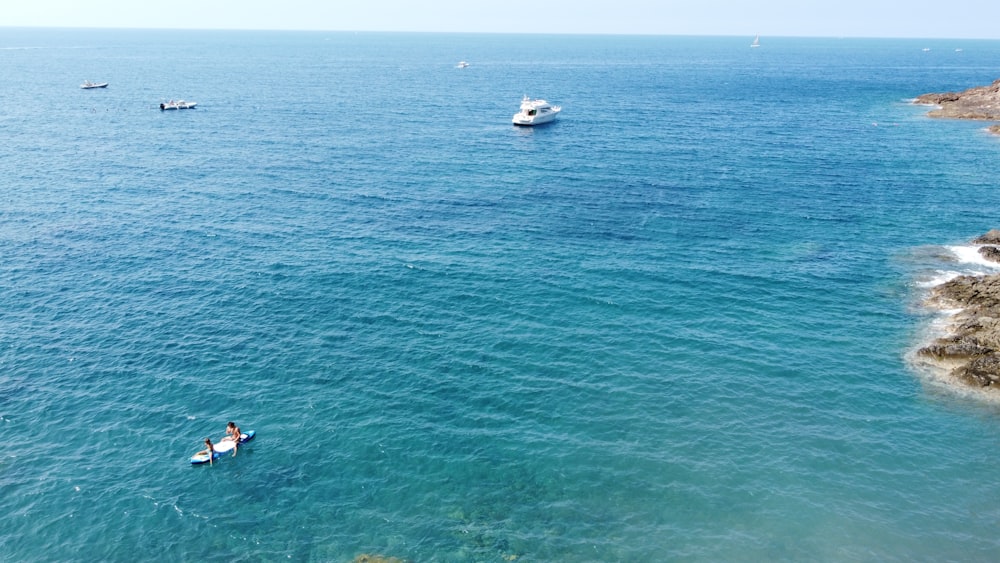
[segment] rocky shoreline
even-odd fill
[[[1000,78],[987,86],[974,87],[961,92],[931,93],[921,95],[915,99],[913,103],[939,106],[927,114],[931,117],[993,121],[1000,121]],[[991,133],[1000,134],[1000,125],[989,126]]]
[[[917,354],[951,368],[951,375],[970,386],[1000,390],[1000,274],[979,276],[960,276],[934,288],[927,302],[928,306],[944,309],[961,309],[953,318],[949,334],[920,349]],[[973,240],[972,244],[981,245],[978,252],[986,259],[1000,263],[1000,230],[992,230],[986,234]]]

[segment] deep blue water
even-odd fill
[[[740,38],[52,30],[0,29],[0,395],[0,560],[347,561],[365,553],[418,561],[997,560],[1000,556],[1000,410],[997,401],[952,389],[908,360],[935,318],[918,305],[929,279],[965,268],[948,249],[998,225],[998,141],[979,123],[932,120],[907,100],[924,92],[964,89],[996,80],[1000,42],[763,38],[760,50]],[[228,419],[259,433],[255,442],[209,468],[186,463],[206,436],[221,437]],[[509,124],[524,93],[564,106],[557,123],[528,130]],[[195,111],[159,112],[161,100],[197,100]],[[111,82],[106,90],[80,90],[83,79]]]

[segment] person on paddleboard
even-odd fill
[[[233,453],[234,457],[236,455],[239,443],[242,435],[240,430],[238,426],[236,426],[234,422],[230,421],[227,425],[226,432],[226,437],[222,440],[232,440],[234,444]]]
[[[213,463],[214,453],[214,447],[212,442],[210,438],[206,438],[204,442],[206,447],[206,449],[199,452],[195,455],[207,454],[210,465],[214,464]]]

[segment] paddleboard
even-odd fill
[[[235,445],[232,440],[224,439],[217,443],[213,443],[214,454],[212,459],[219,459],[222,455],[230,452],[234,449]],[[203,452],[199,452],[190,458],[190,464],[201,464],[209,462],[209,455]],[[241,434],[240,445],[244,444],[255,438],[255,430],[250,430]]]

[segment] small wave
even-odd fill
[[[983,257],[979,252],[981,245],[965,245],[961,246],[951,246],[945,247],[954,254],[960,263],[966,264],[970,264],[995,270],[1000,269],[1000,263],[991,261]]]
[[[918,280],[915,283],[917,287],[924,288],[932,288],[943,284],[962,275],[963,272],[939,270],[932,274],[929,274],[926,278]]]
[[[935,315],[928,325],[924,340],[929,343],[941,338],[943,338],[953,334],[956,324],[956,316],[965,310],[957,307],[956,309],[944,309],[937,311]]]

